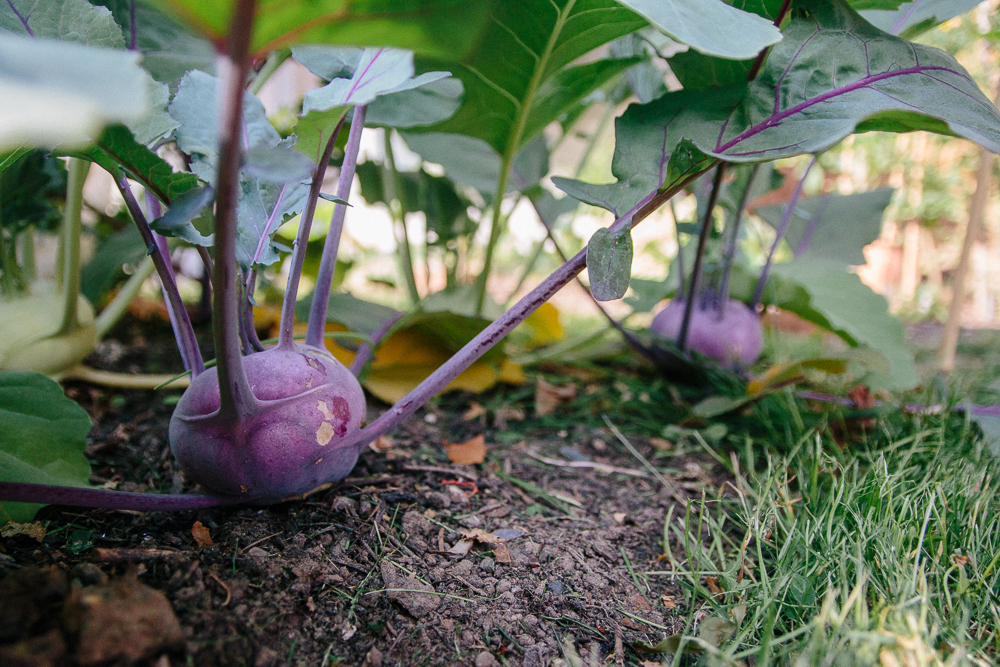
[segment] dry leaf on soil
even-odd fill
[[[200,521],[195,521],[191,530],[193,538],[199,547],[205,547],[210,546],[213,544],[208,527],[204,526]]]
[[[484,463],[487,451],[484,434],[480,434],[462,443],[451,443],[445,442],[445,447],[448,458],[452,463],[461,464],[475,464]]]
[[[535,400],[535,410],[536,416],[543,416],[552,413],[559,403],[570,401],[577,396],[577,387],[573,384],[562,386],[553,385],[545,381],[543,378],[539,377],[537,381]]]

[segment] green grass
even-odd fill
[[[1000,646],[1000,602],[996,593],[1000,569],[1000,479],[998,465],[972,427],[961,416],[907,417],[896,413],[878,421],[875,433],[846,448],[836,443],[824,425],[806,427],[801,415],[780,415],[786,429],[770,423],[773,433],[785,432],[787,443],[759,441],[748,435],[736,458],[735,483],[721,494],[690,503],[686,513],[669,515],[663,532],[670,537],[669,571],[647,575],[674,574],[685,584],[690,620],[700,611],[736,622],[735,638],[720,649],[709,648],[706,664],[739,665],[752,656],[758,665],[884,665],[995,664]],[[777,419],[775,407],[761,405],[753,416],[762,424]],[[707,577],[725,592],[712,594]],[[795,412],[795,402],[787,402],[784,409]]]

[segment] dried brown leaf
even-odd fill
[[[577,393],[577,386],[572,384],[563,386],[553,385],[547,382],[541,377],[537,379],[535,402],[535,410],[536,416],[542,416],[550,414],[560,403],[569,401],[576,397]]]
[[[34,539],[39,542],[42,542],[46,534],[46,526],[37,521],[24,523],[9,522],[0,529],[0,536],[5,537],[11,537],[21,535]]]
[[[210,546],[213,544],[208,527],[204,526],[200,521],[195,521],[191,530],[193,538],[199,547],[205,547]]]
[[[480,434],[462,443],[451,443],[445,442],[445,447],[448,458],[452,463],[461,464],[475,464],[484,463],[487,451],[484,434]]]

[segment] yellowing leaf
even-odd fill
[[[397,402],[452,356],[453,352],[438,339],[426,332],[414,327],[401,329],[392,334],[378,346],[362,384],[375,396],[389,403]],[[502,357],[494,361],[478,360],[447,386],[444,391],[459,390],[481,393],[501,381],[516,384],[523,382],[525,378],[519,366]],[[337,359],[347,366],[353,360],[355,353],[338,344],[335,339],[327,339],[326,346]],[[327,332],[347,330],[342,325],[331,323],[326,326]]]
[[[447,455],[450,461],[457,464],[475,464],[484,463],[487,450],[485,442],[485,436],[480,434],[462,443],[445,443],[445,447]]]
[[[558,309],[550,303],[544,303],[520,325],[519,329],[526,332],[529,337],[527,345],[533,348],[561,341],[565,338],[565,332],[560,323]]]
[[[764,392],[776,389],[784,384],[794,380],[807,369],[823,371],[828,373],[837,374],[843,373],[847,366],[847,360],[840,358],[816,358],[774,365],[758,378],[748,384],[746,392],[748,396],[755,396]]]

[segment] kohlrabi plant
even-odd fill
[[[821,152],[853,132],[929,130],[964,137],[1000,151],[1000,115],[962,68],[945,53],[891,35],[867,23],[845,0],[790,0],[747,3],[748,13],[716,0],[679,0],[670,4],[637,0],[565,0],[550,3],[419,0],[388,12],[384,3],[235,0],[161,0],[151,3],[216,45],[215,76],[198,68],[146,90],[147,121],[156,118],[191,170],[175,171],[130,129],[99,113],[72,151],[112,173],[164,286],[181,357],[193,380],[176,407],[167,435],[184,474],[208,491],[207,495],[133,494],[31,483],[39,456],[4,468],[0,499],[15,502],[54,502],[90,506],[174,509],[229,503],[269,503],[303,494],[347,476],[363,447],[410,416],[587,267],[595,298],[620,298],[629,285],[632,227],[703,175],[715,170],[678,338],[680,348],[693,347],[701,297],[727,322],[735,321],[725,276],[707,292],[698,286],[709,223],[728,166]],[[428,152],[447,145],[452,158],[466,157],[469,172],[488,166],[490,230],[474,307],[480,313],[497,238],[503,227],[508,193],[517,190],[515,169],[528,144],[603,81],[637,63],[634,59],[578,60],[601,45],[654,25],[692,49],[670,63],[685,88],[630,107],[616,122],[615,184],[599,185],[554,178],[569,195],[613,211],[616,220],[522,299],[484,328],[430,376],[366,426],[365,397],[356,376],[381,331],[373,331],[348,369],[324,348],[332,278],[363,130],[371,118],[392,127],[423,112],[433,125],[412,125],[406,141],[427,160],[446,163]],[[198,246],[212,276],[215,365],[207,369],[166,259],[163,237]],[[267,120],[253,89],[288,52],[327,82],[306,95],[293,137],[282,138]],[[265,347],[251,325],[257,273],[282,259],[273,233],[293,216],[298,218],[276,345]],[[307,242],[320,197],[335,202],[301,343],[292,327]],[[126,2],[112,4],[130,34],[145,35],[164,18],[146,14],[147,26]],[[0,11],[5,25],[33,26],[16,1]],[[341,165],[336,193],[323,193],[324,175],[336,151]],[[456,90],[449,77],[461,82],[462,102],[447,119],[435,115]],[[28,48],[32,37],[2,37],[0,48]],[[737,361],[754,351],[751,339],[738,345]],[[85,64],[97,49],[78,47],[77,60]],[[132,56],[115,66],[142,74]],[[53,146],[28,132],[16,141]],[[7,63],[0,58],[0,85],[4,85]],[[857,6],[898,6],[858,0]]]

